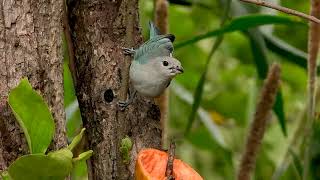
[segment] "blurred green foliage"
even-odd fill
[[[198,112],[188,135],[177,141],[177,156],[190,164],[206,179],[213,179],[217,180],[234,179],[239,161],[245,142],[246,133],[253,117],[262,82],[267,70],[267,65],[276,62],[281,64],[282,72],[281,76],[282,80],[281,89],[282,101],[280,111],[275,111],[269,124],[258,157],[253,179],[265,180],[270,179],[288,151],[288,147],[299,121],[305,112],[307,75],[306,70],[307,30],[306,21],[272,10],[242,3],[238,1],[232,1],[226,19],[226,27],[239,19],[243,24],[238,28],[234,26],[221,28],[221,23],[228,0],[181,0],[179,4],[171,3],[169,7],[169,31],[176,36],[175,45],[197,37],[210,32],[217,36],[205,37],[201,40],[176,49],[174,56],[182,62],[185,70],[184,74],[176,78],[175,82],[171,84],[169,134],[177,137],[185,131],[194,100],[192,96],[195,92],[202,74],[206,70]],[[67,67],[68,63],[68,56],[65,52],[65,101],[68,125],[68,136],[70,140],[81,129],[81,119],[70,73]],[[148,39],[148,22],[153,19],[153,1],[147,0],[140,0],[140,23],[144,37]],[[293,161],[283,173],[280,179],[299,179],[299,174],[301,167],[299,154],[294,151],[290,151]],[[283,0],[273,2],[308,14],[309,1]],[[319,152],[315,150],[312,163],[312,176],[319,180]],[[220,34],[225,34],[221,43],[207,65],[206,64],[210,50]],[[81,164],[73,174],[73,179],[86,179],[85,164]],[[259,18],[252,22],[246,21],[246,17]],[[285,122],[287,137],[283,136]],[[313,149],[319,149],[315,140]],[[315,137],[319,137],[320,131],[316,131]]]
[[[284,25],[269,23],[273,24],[247,30],[246,28],[240,29],[245,31],[234,31],[224,35],[224,39],[209,63],[201,101],[199,107],[203,109],[210,115],[212,122],[219,130],[225,144],[224,146],[217,142],[217,138],[204,123],[201,116],[197,116],[189,135],[178,143],[177,150],[177,156],[191,164],[206,179],[234,179],[250,121],[252,120],[263,79],[265,75],[266,69],[258,69],[274,62],[280,63],[282,68],[282,83],[281,87],[282,95],[283,115],[287,128],[287,137],[283,136],[277,117],[274,113],[269,123],[257,161],[254,178],[259,180],[270,179],[287,151],[298,122],[303,116],[305,104],[307,75],[306,70],[307,26],[291,22]],[[169,9],[169,22],[170,32],[176,36],[176,45],[204,34],[220,29],[221,18],[227,1],[223,0],[216,1],[212,0],[199,1],[191,0],[181,0],[183,5],[171,3]],[[177,77],[175,83],[185,88],[189,94],[194,94],[198,83],[205,68],[207,58],[211,48],[216,39],[214,36],[176,49],[174,56],[181,61],[185,69],[185,74]],[[193,105],[186,102],[176,90],[177,86],[171,86],[169,132],[173,136],[184,132]],[[254,13],[259,16],[265,14],[278,16],[307,24],[306,21],[272,10],[242,3],[238,1],[232,1],[227,24],[234,19]],[[147,22],[153,18],[153,2],[146,0],[140,0],[140,19],[144,37],[148,36]],[[283,0],[274,2],[308,14],[309,1]],[[299,179],[299,174],[297,168],[299,154],[295,154],[294,162],[290,164],[281,179]],[[312,166],[315,173],[318,168],[318,164]],[[264,60],[265,65],[260,65]]]

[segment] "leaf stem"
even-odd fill
[[[273,64],[268,73],[268,76],[266,80],[262,89],[261,96],[255,112],[254,119],[251,125],[250,130],[248,134],[247,140],[244,152],[241,159],[239,171],[237,178],[239,180],[249,180],[251,172],[254,168],[256,159],[260,145],[262,141],[268,120],[270,119],[270,113],[274,103],[278,89],[280,85],[280,66],[276,64]]]
[[[305,130],[305,136],[304,143],[305,141],[304,158],[304,163],[303,180],[307,180],[309,172],[310,167],[310,145],[312,140],[313,132],[313,127],[315,116],[315,102],[316,96],[315,92],[316,87],[317,65],[317,58],[319,47],[319,42],[320,38],[319,34],[320,32],[320,28],[319,24],[314,23],[310,22],[309,26],[308,53],[308,92],[307,97],[308,95],[307,102],[307,120]],[[320,17],[320,0],[311,0],[311,4],[310,13],[313,16]]]

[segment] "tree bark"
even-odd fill
[[[141,36],[138,21],[138,0],[116,0],[112,1],[96,0],[79,0],[70,2],[70,25],[73,37],[75,50],[77,73],[77,85],[76,89],[84,125],[87,129],[87,133],[89,148],[93,150],[94,154],[91,160],[91,172],[90,179],[133,179],[134,172],[135,158],[140,149],[146,147],[161,148],[161,140],[160,113],[158,106],[154,105],[153,100],[142,97],[138,95],[133,104],[129,105],[125,111],[120,111],[117,104],[118,100],[125,100],[128,90],[128,74],[130,62],[132,58],[124,55],[122,51],[121,47],[137,47],[141,40]],[[131,153],[131,161],[129,165],[124,164],[119,150],[121,139],[127,135],[130,137],[134,144]]]
[[[168,8],[169,4],[167,0],[154,0],[154,18],[155,24],[159,29],[162,35],[163,34],[167,34],[169,30],[168,15]],[[159,106],[161,113],[161,121],[160,119],[162,130],[162,147],[165,147],[167,143],[168,134],[168,130],[167,126],[169,113],[169,89],[166,89],[164,93],[159,97],[155,99],[156,104]]]
[[[62,66],[63,60],[63,55],[61,46],[62,26],[61,21],[63,0],[48,0],[36,1],[26,0],[22,1],[18,0],[0,0],[0,146],[0,170],[5,168],[19,156],[28,152],[26,142],[24,136],[10,110],[7,103],[7,97],[10,90],[16,86],[23,77],[27,77],[35,89],[39,91],[48,104],[55,120],[56,130],[52,149],[59,149],[63,147],[67,144],[65,129],[65,115],[63,101],[63,70]]]

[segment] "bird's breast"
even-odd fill
[[[161,74],[150,67],[133,62],[130,67],[130,79],[134,87],[138,92],[144,96],[151,97],[156,97],[162,94],[162,93],[166,88],[172,79],[165,77],[161,76]]]

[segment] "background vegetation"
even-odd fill
[[[190,122],[194,105],[194,96],[201,99],[198,110],[190,130],[184,138],[177,138],[177,156],[190,164],[206,179],[234,179],[237,171],[240,157],[244,147],[246,134],[254,113],[262,81],[266,74],[267,64],[274,62],[281,64],[282,72],[281,78],[282,82],[281,86],[282,100],[278,96],[278,104],[268,125],[258,157],[254,177],[259,180],[270,179],[280,168],[286,156],[293,160],[284,171],[280,179],[299,179],[302,171],[301,161],[298,157],[300,152],[299,142],[304,132],[300,130],[296,133],[300,120],[305,118],[307,74],[306,67],[307,35],[308,29],[307,22],[296,17],[289,16],[270,9],[245,4],[238,1],[220,0],[186,0],[184,1],[172,1],[169,7],[169,32],[176,36],[176,48],[174,56],[182,62],[185,70],[184,74],[177,77],[170,87],[170,100],[169,137],[181,137]],[[65,105],[68,121],[68,136],[70,140],[79,132],[81,124],[80,114],[74,92],[71,77],[67,67],[68,55],[65,51]],[[140,0],[140,21],[145,39],[148,39],[148,21],[153,19],[153,2],[149,0]],[[286,0],[273,2],[308,14],[310,5],[308,1]],[[319,145],[315,138],[313,142],[313,159],[311,168],[313,179],[320,179],[319,168]],[[200,41],[180,44],[185,41],[215,30],[219,31]],[[74,179],[82,179],[86,176],[84,163],[74,173]],[[216,41],[221,41],[213,55],[209,56],[212,47]],[[195,92],[202,88],[202,99],[200,94]],[[199,85],[200,79],[204,82],[203,86]],[[244,18],[239,23],[238,18]],[[224,27],[230,25],[229,29]],[[204,71],[208,72],[203,76]],[[315,135],[320,137],[320,133]]]

